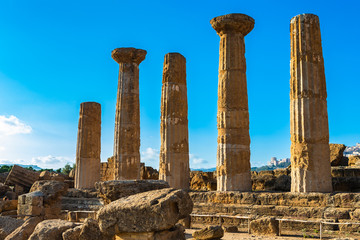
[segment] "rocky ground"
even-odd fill
[[[242,232],[240,233],[225,233],[223,238],[220,239],[225,240],[240,240],[238,239],[247,240],[298,240],[306,238],[319,239],[319,235],[317,234],[305,233],[286,232],[285,231],[284,236],[257,236],[250,234]],[[336,240],[334,239],[343,240],[351,240],[360,239],[360,236],[338,236],[328,233],[321,239],[329,239]],[[192,236],[193,233],[200,229],[186,229],[185,234],[186,232],[186,239],[192,240],[196,240]]]

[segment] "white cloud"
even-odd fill
[[[141,161],[144,162],[158,162],[159,160],[159,150],[149,147],[145,149],[147,150],[141,152]]]
[[[18,164],[29,165],[29,162],[26,161],[22,159],[11,160],[7,159],[0,159],[0,164],[5,164],[9,165]]]
[[[194,154],[189,154],[190,162],[190,163],[191,168],[208,168],[212,167],[207,160],[204,159]]]
[[[192,160],[194,164],[203,164],[208,162],[204,159],[202,158],[193,158]]]
[[[64,164],[75,162],[73,161],[67,157],[57,156],[47,155],[49,156],[45,156],[33,157],[30,163],[36,165],[42,168],[51,168],[55,169],[64,167],[66,165]]]
[[[0,135],[8,135],[23,134],[27,134],[31,133],[32,129],[31,126],[28,125],[19,120],[16,116],[11,115],[10,117],[7,117],[3,115],[0,115]]]
[[[6,148],[4,146],[0,146],[0,151],[4,151]]]
[[[208,163],[208,161],[195,155],[190,153],[189,155],[190,161],[191,162],[195,165],[206,164]]]

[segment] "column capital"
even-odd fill
[[[111,54],[112,58],[118,63],[134,63],[139,64],[144,60],[147,53],[147,51],[145,50],[133,48],[117,48],[113,50]]]
[[[233,14],[229,14],[216,17],[211,20],[210,23],[220,36],[225,33],[233,32],[238,33],[236,32],[243,34],[241,35],[245,36],[254,28],[255,20],[249,16],[244,14],[234,13]]]

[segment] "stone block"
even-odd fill
[[[28,240],[46,240],[44,239],[61,240],[62,238],[62,233],[71,228],[78,226],[74,223],[62,220],[57,219],[55,220],[45,220],[37,224],[33,232],[30,236]]]
[[[343,144],[329,144],[330,150],[330,160],[331,166],[339,166],[343,156],[343,153],[346,148],[347,147]]]
[[[11,233],[16,229],[21,226],[24,222],[23,220],[9,217],[5,216],[0,216],[0,239],[3,239]]]
[[[169,188],[157,190],[141,193],[124,198],[122,198],[107,205],[98,211],[97,218],[101,231],[110,235],[127,232],[148,232],[159,231],[169,229],[177,223],[179,219],[188,217],[192,210],[193,204],[187,192]]]
[[[33,232],[37,224],[42,221],[42,219],[38,217],[30,217],[32,218],[27,219],[22,225],[17,228],[9,235],[4,239],[6,240],[27,240]]]
[[[250,221],[250,230],[251,234],[263,236],[261,235],[264,235],[279,236],[279,222],[273,217],[263,217],[258,219]]]
[[[224,235],[224,231],[222,227],[220,226],[209,226],[207,227],[202,229],[194,232],[192,235],[196,240],[221,239]]]
[[[15,164],[12,168],[5,181],[5,184],[11,186],[15,186],[15,191],[19,194],[21,194],[25,192],[28,192],[31,187],[35,181],[37,181],[39,177],[39,173],[31,170],[26,169]]]
[[[99,196],[103,199],[105,203],[109,203],[118,199],[139,193],[159,189],[167,188],[170,186],[167,182],[160,180],[111,180],[113,181],[99,182],[95,183],[95,188],[97,189]]]
[[[349,156],[348,159],[349,159],[348,164],[350,166],[358,166],[356,167],[360,166],[360,156]]]

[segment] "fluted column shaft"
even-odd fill
[[[161,139],[160,158],[159,179],[167,181],[169,183],[170,187],[182,189],[189,189],[190,174],[189,163],[188,123],[187,115],[188,111],[187,100],[186,71],[186,60],[180,53],[170,53],[165,55],[162,86],[161,109],[161,127],[160,131]]]
[[[233,190],[246,191],[251,191],[250,152],[249,119],[247,90],[245,50],[244,36],[248,34],[254,27],[254,21],[251,17],[241,14],[229,14],[212,19],[211,24],[220,37],[219,77],[218,90],[218,111],[217,115],[218,129],[217,169],[217,191],[229,191]]]
[[[291,150],[291,192],[332,192],[332,185],[329,146],[329,131],[328,124],[326,83],[325,78],[319,19],[316,15],[310,14],[301,14],[291,19],[290,29],[291,41],[291,63],[290,98]]]
[[[76,160],[75,183],[75,188],[79,189],[82,188],[94,188],[94,183],[100,180],[100,166],[101,162],[100,158],[101,148],[101,104],[94,102],[85,102],[80,104],[80,115],[79,120],[77,141]]]
[[[140,179],[140,116],[139,93],[139,63],[145,59],[146,52],[145,50],[130,48],[118,48],[113,51],[112,54],[113,59],[119,63],[119,73],[117,99],[115,121],[114,144],[114,179],[119,180],[136,179]]]

